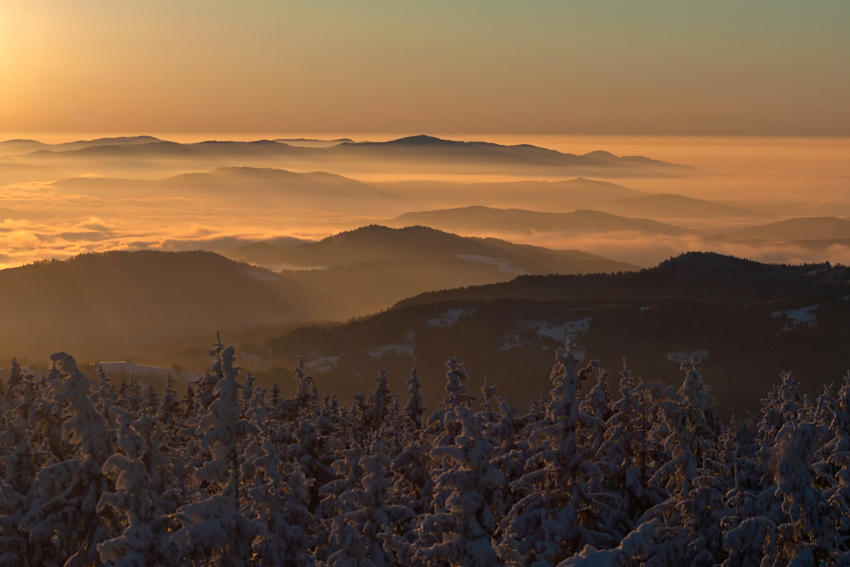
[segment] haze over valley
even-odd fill
[[[253,243],[285,238],[316,240],[372,223],[398,227],[421,224],[467,236],[489,236],[556,249],[577,249],[646,267],[685,250],[709,250],[762,260],[848,262],[848,249],[839,228],[850,214],[850,202],[846,194],[849,165],[839,157],[850,147],[845,139],[809,141],[751,139],[748,147],[753,167],[718,150],[719,139],[687,140],[674,152],[671,140],[648,138],[641,147],[649,155],[655,148],[661,156],[619,158],[604,151],[588,151],[588,139],[573,139],[576,151],[566,151],[569,139],[556,140],[560,152],[527,145],[453,142],[429,136],[388,137],[386,143],[330,142],[305,146],[299,141],[176,143],[145,135],[48,144],[16,139],[0,143],[0,215],[2,222],[0,265],[9,267],[48,258],[65,258],[84,252],[117,249],[200,249],[223,252]],[[811,217],[829,217],[834,229],[827,234],[799,229]],[[596,141],[632,152],[639,143],[633,139],[611,137]],[[529,212],[550,213],[548,220],[529,221]],[[824,169],[811,170],[812,152]],[[785,221],[776,231],[757,228]],[[574,213],[557,220],[552,214]],[[587,224],[593,210],[597,221]]]
[[[530,275],[636,272],[688,251],[709,251],[762,261],[786,263],[850,263],[850,192],[841,193],[850,177],[850,165],[839,159],[847,140],[749,139],[749,161],[725,153],[725,139],[539,138],[558,150],[496,136],[498,142],[466,143],[430,136],[378,137],[379,142],[364,142],[353,136],[331,138],[276,135],[223,143],[140,135],[59,141],[11,140],[0,143],[2,265],[0,280],[4,311],[20,322],[0,339],[19,355],[33,360],[56,343],[86,360],[131,359],[167,368],[176,362],[189,371],[202,371],[205,351],[196,345],[211,328],[227,330],[252,349],[261,376],[286,358],[262,349],[287,333],[313,325],[332,326],[382,311],[423,293],[503,282]],[[307,363],[331,371],[335,385],[349,364],[314,362],[341,355],[314,344],[304,345]],[[412,353],[417,341],[403,334],[389,338],[386,353],[368,358],[377,364],[393,353]],[[583,337],[596,325],[582,322],[571,331]],[[812,151],[830,168],[810,170]],[[466,314],[469,307],[448,307],[444,312]],[[226,309],[209,309],[225,297]],[[508,344],[494,338],[490,349]],[[518,401],[528,390],[515,390]]]

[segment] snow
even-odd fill
[[[278,282],[280,281],[278,277],[270,273],[263,270],[257,269],[253,269],[250,268],[246,269],[238,270],[238,274],[248,276],[261,281],[274,282]]]
[[[528,273],[524,270],[516,266],[512,263],[506,260],[492,257],[477,255],[465,254],[461,254],[456,256],[460,260],[476,265],[489,265],[497,267],[500,272],[518,275],[524,275]]]
[[[580,319],[572,320],[558,325],[554,325],[546,321],[521,321],[517,326],[513,334],[509,334],[506,340],[500,348],[503,351],[513,349],[532,344],[528,341],[524,342],[520,339],[521,334],[531,330],[541,338],[549,338],[562,343],[566,341],[568,337],[589,330],[590,323],[593,317],[591,316]]]
[[[667,358],[681,361],[704,360],[708,358],[709,356],[710,349],[698,349],[700,350],[688,351],[670,352],[666,354]]]
[[[414,352],[414,345],[410,344],[390,344],[368,349],[366,349],[367,354],[372,358],[379,358],[385,354],[390,353],[400,355],[405,355],[412,356]]]
[[[321,357],[305,363],[303,364],[304,369],[310,372],[323,373],[328,372],[337,366],[336,365],[341,357],[341,355],[337,355],[335,356],[329,356]]]
[[[16,362],[0,401],[0,565],[278,565],[372,566],[409,565],[616,567],[627,565],[850,565],[846,551],[850,376],[846,376],[837,397],[828,388],[814,404],[801,400],[798,383],[787,372],[764,400],[759,423],[723,425],[697,364],[684,363],[685,379],[678,390],[623,369],[618,400],[610,396],[608,374],[597,359],[580,369],[576,345],[569,339],[555,353],[550,392],[524,415],[497,395],[484,377],[483,400],[466,393],[470,374],[456,356],[446,361],[446,397],[426,421],[417,369],[412,370],[407,404],[389,389],[387,373],[381,371],[372,396],[357,395],[353,410],[329,395],[322,400],[305,366],[334,365],[340,356],[324,356],[296,366],[293,374],[300,382],[296,398],[283,398],[276,387],[273,406],[248,372],[243,383],[234,348],[215,343],[214,363],[184,402],[163,394],[162,403],[139,407],[137,392],[119,396],[113,382],[86,377],[68,353],[52,354],[53,370],[39,380],[23,376]],[[564,322],[523,321],[524,336],[585,327],[590,317]],[[364,350],[371,353],[406,352],[414,347],[412,333],[403,342]],[[153,368],[113,361],[105,367],[125,371]],[[678,358],[708,357],[708,349],[669,354]],[[804,534],[803,545],[786,534]],[[580,384],[597,382],[587,392]]]
[[[428,319],[427,323],[429,327],[444,328],[450,328],[459,321],[461,317],[468,317],[473,315],[476,309],[472,308],[456,308],[443,313],[440,317]]]
[[[537,333],[541,338],[546,337],[562,342],[566,341],[567,337],[571,335],[589,330],[590,323],[593,318],[592,316],[581,319],[570,321],[557,326],[551,326],[545,322],[533,322],[532,325],[537,325]]]
[[[582,552],[559,564],[558,567],[616,567],[629,564],[638,557],[645,557],[651,554],[652,544],[658,536],[659,519],[654,519],[640,525],[636,530],[625,536],[618,546],[612,549],[604,550],[598,550],[589,545],[584,548]]]
[[[790,331],[799,326],[817,326],[817,316],[816,311],[819,307],[819,303],[814,305],[783,311],[775,311],[771,312],[771,316],[775,319],[779,319],[784,314],[787,318],[785,325],[780,332]]]

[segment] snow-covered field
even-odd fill
[[[474,313],[476,309],[469,307],[471,308],[456,308],[443,313],[440,317],[428,319],[427,323],[429,327],[444,328],[449,328],[456,324],[462,317],[471,317]]]
[[[327,356],[314,359],[304,363],[303,368],[309,372],[323,373],[331,370],[336,367],[336,365],[341,357],[341,355],[334,356]]]
[[[771,312],[771,316],[776,320],[780,321],[784,320],[784,325],[780,332],[790,331],[797,327],[804,326],[817,326],[817,311],[819,304],[812,305],[784,311],[775,311]]]
[[[529,322],[529,327],[536,327],[537,334],[541,337],[547,337],[562,342],[566,341],[569,336],[589,330],[593,316],[575,320],[569,321],[557,326],[552,326],[545,322]]]
[[[386,354],[406,355],[413,356],[415,345],[411,344],[390,344],[388,345],[383,345],[366,350],[368,355],[373,358],[379,358]]]

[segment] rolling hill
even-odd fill
[[[431,407],[441,399],[445,370],[440,363],[452,355],[468,363],[471,391],[480,387],[485,376],[508,400],[521,405],[548,389],[546,371],[553,362],[539,359],[540,350],[552,351],[572,335],[590,358],[599,359],[613,374],[625,364],[676,386],[681,381],[680,367],[665,356],[702,358],[703,374],[724,414],[757,410],[764,392],[779,380],[781,370],[792,370],[806,392],[816,395],[825,381],[840,380],[850,363],[846,335],[850,330],[850,269],[823,264],[791,266],[766,264],[708,253],[689,253],[637,273],[573,276],[523,276],[510,282],[423,294],[372,316],[340,325],[303,327],[263,344],[273,365],[285,366],[297,355],[302,355],[319,388],[346,397],[365,389],[381,369],[390,373],[392,390],[402,392],[410,367],[418,365],[427,405]]]
[[[754,226],[728,233],[726,237],[742,240],[759,240],[769,242],[781,242],[815,240],[833,240],[850,238],[850,221],[835,217],[808,217],[789,219],[763,225]]]
[[[569,154],[530,145],[508,146],[484,142],[461,142],[419,135],[385,142],[345,142],[326,147],[295,146],[271,140],[260,140],[248,142],[212,141],[184,144],[142,137],[108,143],[83,142],[60,146],[32,146],[40,148],[30,153],[19,154],[14,157],[17,162],[60,166],[69,168],[86,166],[106,171],[122,168],[135,171],[187,167],[251,165],[258,167],[321,168],[333,167],[335,171],[368,168],[379,165],[381,171],[390,171],[400,168],[409,172],[479,172],[484,173],[507,172],[542,173],[607,171],[613,174],[632,174],[639,172],[665,175],[684,170],[684,167],[639,156],[618,157],[602,150],[582,155]]]
[[[614,214],[632,217],[641,217],[655,219],[683,219],[692,218],[696,219],[719,218],[757,218],[763,215],[754,212],[716,202],[674,194],[653,194],[624,198],[593,206],[596,209]]]
[[[328,320],[340,321],[385,309],[401,299],[429,290],[509,280],[520,273],[571,273],[630,269],[634,267],[581,252],[549,250],[488,239],[468,239],[423,228],[404,230],[368,227],[316,242],[291,246],[274,244],[283,256],[281,262],[300,267],[324,267],[320,269],[274,272],[207,252],[119,251],[78,256],[66,261],[48,261],[0,271],[0,308],[10,323],[0,330],[0,344],[19,355],[45,348],[107,353],[114,359],[123,356],[113,350],[148,342],[176,340],[223,330],[238,332],[261,327]]]
[[[626,218],[607,213],[590,210],[581,210],[565,213],[540,212],[516,209],[500,209],[479,206],[407,213],[384,222],[389,226],[398,227],[420,225],[463,234],[480,233],[486,234],[501,233],[516,233],[527,234],[553,231],[567,235],[574,235],[613,232],[635,232],[650,235],[682,235],[694,233],[690,230],[645,219]]]
[[[398,266],[419,264],[431,269],[437,265],[445,266],[452,270],[478,266],[489,266],[494,273],[516,274],[531,273],[580,273],[609,272],[636,269],[633,265],[608,260],[594,255],[572,250],[552,250],[540,247],[514,244],[500,239],[463,237],[422,226],[413,226],[398,229],[372,225],[325,238],[319,242],[279,247],[274,256],[270,256],[273,247],[252,245],[228,252],[230,257],[244,261],[253,261],[252,253],[262,253],[265,259],[299,268],[337,268],[363,265],[375,270],[384,265]]]
[[[781,244],[791,247],[795,247],[815,251],[823,251],[833,247],[850,247],[850,238],[831,238],[829,239],[797,240],[784,242]]]
[[[581,155],[570,154],[526,144],[510,146],[486,142],[447,140],[425,135],[416,135],[385,142],[347,142],[327,149],[328,153],[338,155],[400,160],[432,160],[448,165],[487,165],[492,168],[523,167],[564,168],[580,166],[587,167],[608,167],[634,169],[649,167],[677,169],[687,169],[680,166],[640,156],[619,157],[604,151],[596,151]]]
[[[405,200],[395,194],[372,185],[338,175],[321,172],[302,173],[272,168],[228,167],[201,173],[187,173],[161,179],[127,179],[100,177],[76,177],[53,182],[53,186],[66,192],[111,198],[143,194],[147,197],[158,196],[168,196],[188,198],[202,198],[252,207],[314,207],[329,211],[369,210],[377,205],[386,206],[395,205],[400,206]]]
[[[137,136],[109,137],[89,140],[80,140],[69,142],[53,144],[44,143],[36,140],[24,139],[7,140],[0,143],[0,156],[8,156],[41,151],[60,151],[79,150],[99,146],[119,146],[123,145],[155,143],[164,141],[154,137],[153,136]]]
[[[487,204],[491,206],[527,208],[533,207],[556,211],[572,210],[578,207],[591,207],[597,203],[641,195],[643,192],[610,182],[581,178],[576,179],[552,181],[537,181],[529,180],[521,181],[465,183],[429,180],[422,180],[374,183],[379,187],[387,189],[407,198],[427,203],[431,206],[452,207]]]
[[[691,252],[663,262],[656,267],[619,275],[612,274],[523,276],[507,282],[462,289],[445,290],[426,293],[400,303],[404,305],[435,302],[502,299],[506,298],[542,300],[600,301],[606,298],[636,300],[655,298],[714,301],[741,303],[778,300],[816,294],[826,290],[844,286],[844,278],[850,279],[850,269],[822,264],[797,265],[769,264],[713,253]]]
[[[535,246],[519,245],[496,239],[466,238],[423,227],[396,229],[378,226],[370,226],[329,237],[316,243],[307,243],[282,249],[276,259],[278,265],[297,269],[281,273],[309,289],[321,290],[323,306],[333,309],[337,319],[366,315],[387,308],[395,302],[425,291],[506,281],[526,273],[555,274],[610,272],[638,269],[633,265],[574,250],[552,250]],[[232,257],[248,260],[247,256],[231,253]]]
[[[311,320],[317,316],[311,292],[266,270],[230,260],[209,252],[116,252],[78,256],[66,261],[48,261],[0,271],[0,307],[10,323],[0,330],[0,340],[6,349],[17,349],[53,343],[53,349],[117,348],[121,346],[198,334],[198,329],[227,328],[242,329],[290,321]]]

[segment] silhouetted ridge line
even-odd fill
[[[508,282],[426,293],[398,303],[395,307],[437,302],[503,299],[509,298],[575,302],[604,301],[611,303],[663,298],[750,304],[808,298],[815,304],[822,296],[839,297],[850,292],[850,268],[839,265],[833,266],[828,263],[795,265],[769,264],[708,252],[689,252],[667,260],[655,267],[639,271],[613,274],[557,275],[522,275]]]

